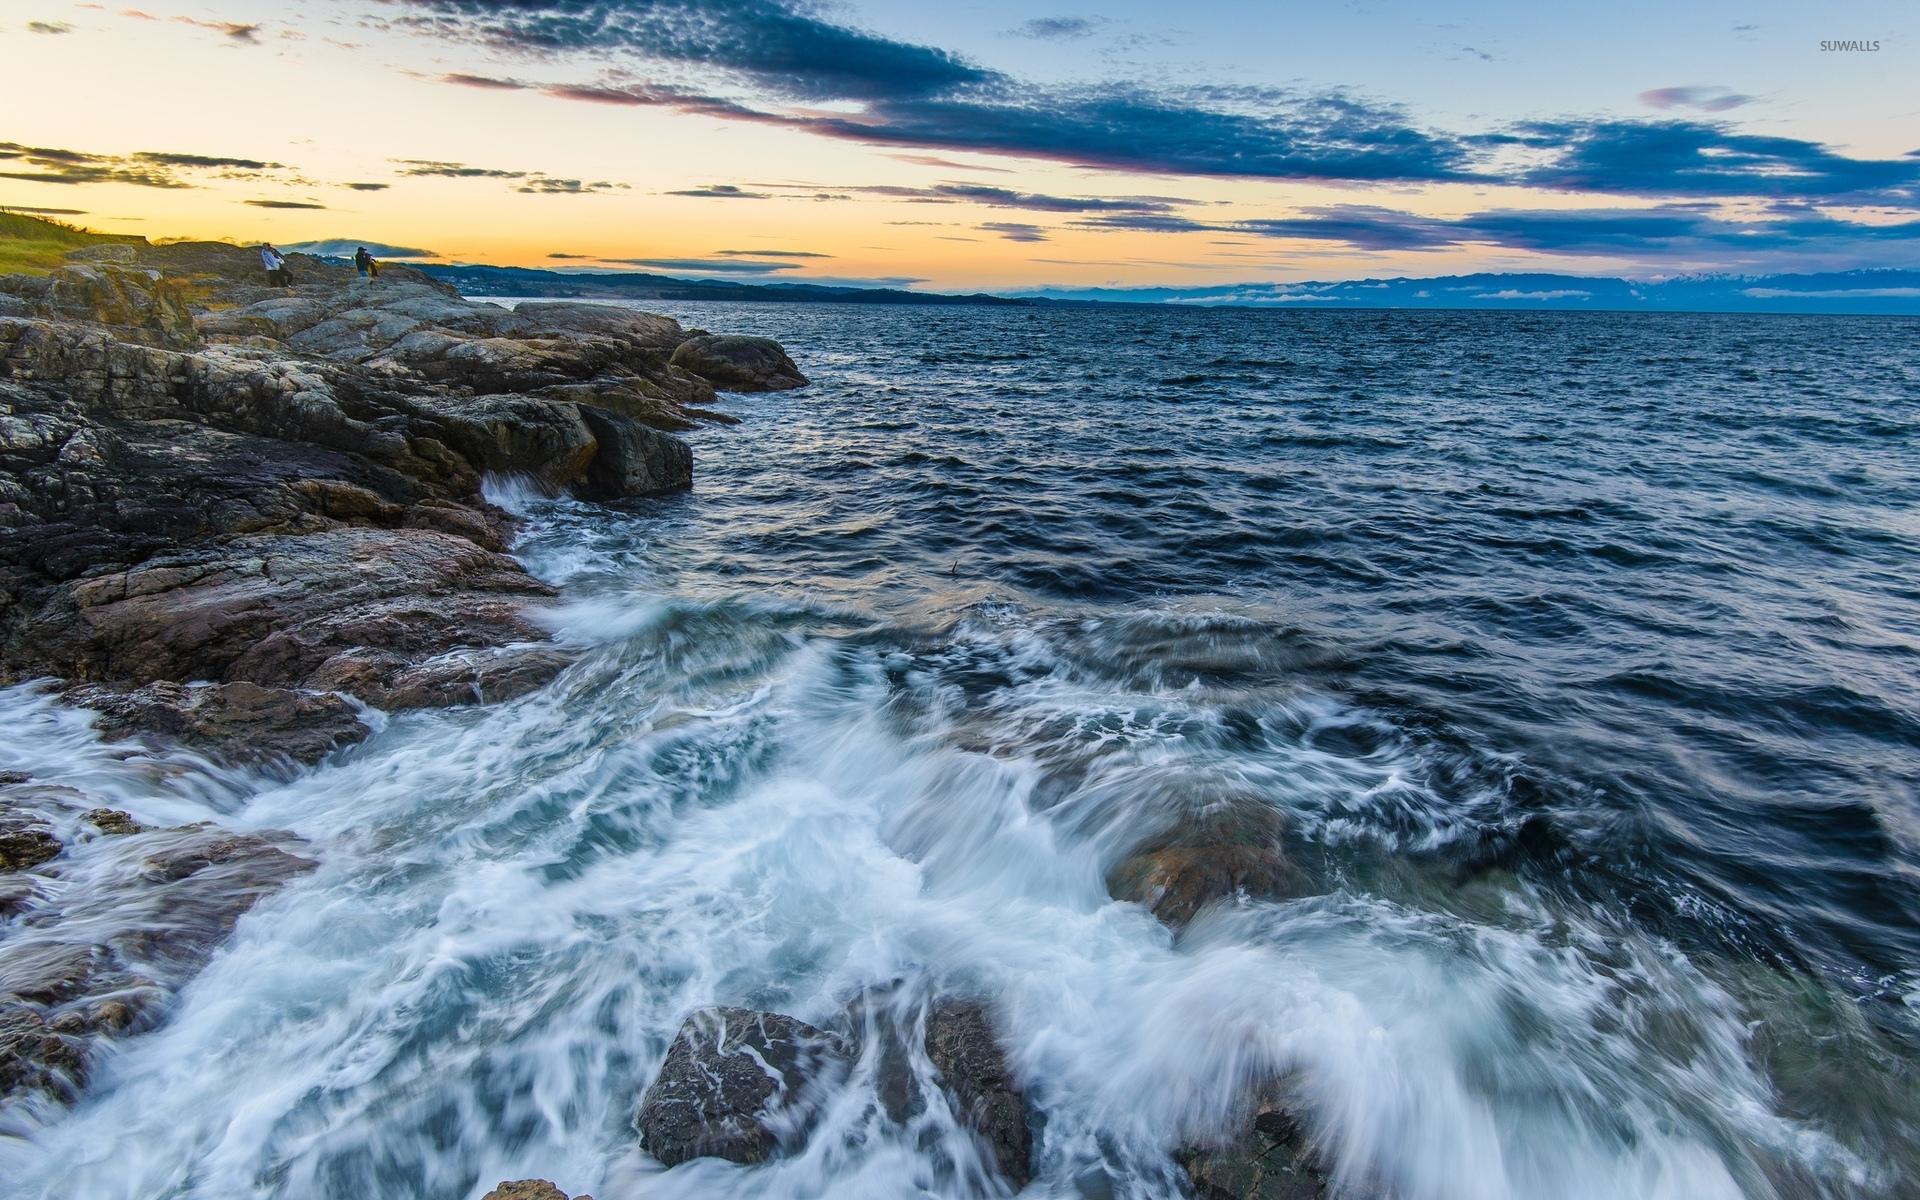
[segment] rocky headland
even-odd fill
[[[545,684],[569,662],[535,615],[555,594],[505,553],[513,521],[481,494],[487,476],[519,477],[546,491],[609,503],[690,488],[694,455],[676,432],[737,419],[709,407],[722,391],[776,391],[808,382],[776,342],[686,330],[669,318],[601,304],[481,304],[408,267],[388,267],[372,282],[325,260],[292,255],[293,286],[268,287],[255,249],[216,243],[143,244],[122,240],[78,248],[47,274],[0,275],[0,685],[34,683],[92,718],[104,738],[182,744],[229,764],[291,770],[368,736],[362,712],[502,701]],[[255,900],[311,866],[291,837],[238,836],[209,827],[149,829],[68,789],[0,773],[0,1102],[66,1103],[85,1085],[92,1041],[142,1029]]]
[[[46,275],[0,275],[0,685],[38,684],[45,701],[83,711],[102,738],[182,745],[229,765],[293,771],[370,734],[363,713],[503,701],[545,685],[570,662],[537,617],[556,595],[507,554],[514,521],[481,493],[490,475],[607,504],[690,488],[696,464],[680,431],[737,420],[714,407],[717,391],[779,391],[809,382],[777,342],[685,329],[667,317],[591,303],[481,304],[416,270],[391,266],[374,282],[321,259],[292,255],[293,286],[268,287],[254,249],[211,243],[148,245],[121,239],[76,249]],[[75,790],[0,771],[0,1107],[44,1111],[71,1102],[85,1086],[97,1043],[148,1029],[249,907],[317,864],[292,833],[236,834],[206,824],[154,829]],[[748,1166],[804,1147],[830,1094],[855,1073],[872,1080],[878,1120],[911,1129],[938,1106],[973,1139],[952,1165],[985,1193],[1019,1190],[1032,1174],[1034,1116],[983,1002],[882,992],[860,996],[824,1030],[779,1013],[715,1007],[690,1014],[633,1118],[638,1143],[666,1167],[708,1155]],[[1297,890],[1278,815],[1256,797],[1188,796],[1186,818],[1144,838],[1108,830],[1110,894],[1146,907],[1178,937],[1207,907]],[[1326,1171],[1282,1079],[1249,1096],[1239,1129],[1175,1152],[1194,1194],[1213,1200],[1298,1200],[1327,1194]],[[522,1179],[489,1193],[500,1200],[566,1200],[552,1182]]]

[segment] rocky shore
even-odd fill
[[[408,267],[369,282],[325,261],[293,255],[294,287],[266,287],[255,251],[217,243],[121,244],[80,249],[48,276],[0,275],[0,685],[37,685],[45,703],[85,712],[101,737],[183,746],[232,766],[292,772],[369,735],[368,712],[499,702],[543,686],[570,662],[537,617],[556,595],[506,554],[514,522],[481,494],[486,477],[516,477],[548,492],[610,503],[690,488],[696,464],[681,431],[737,419],[715,408],[716,394],[801,388],[808,381],[777,342],[684,329],[668,317],[585,303],[481,304]],[[204,824],[152,829],[78,791],[0,772],[0,1108],[50,1114],[82,1093],[101,1044],[148,1029],[249,908],[317,863],[292,833],[237,834]],[[877,1120],[925,1133],[931,1113],[967,1134],[941,1151],[981,1194],[1011,1193],[1029,1183],[1038,1124],[985,1002],[899,994],[865,993],[818,1028],[782,1013],[716,1007],[689,1014],[632,1121],[637,1143],[665,1167],[709,1156],[748,1166],[803,1148],[843,1082],[871,1080]],[[1148,908],[1176,937],[1208,907],[1299,888],[1278,815],[1257,797],[1189,796],[1187,817],[1150,836],[1092,830],[1109,849],[1108,891]],[[1175,1152],[1194,1194],[1214,1200],[1291,1200],[1326,1195],[1329,1180],[1281,1079],[1246,1099],[1242,1128]],[[554,1183],[522,1179],[489,1193],[500,1200],[566,1200]]]
[[[555,594],[505,554],[513,522],[481,495],[487,476],[516,476],[550,492],[609,502],[690,488],[694,456],[676,432],[737,419],[710,408],[717,390],[766,392],[808,382],[776,342],[687,331],[669,318],[597,304],[479,304],[411,268],[391,267],[371,282],[324,260],[292,255],[293,287],[267,287],[255,250],[218,243],[119,244],[81,248],[48,275],[0,275],[0,685],[33,683],[94,718],[105,738],[182,744],[229,764],[291,770],[368,736],[362,712],[502,701],[543,685],[568,664],[536,617]],[[18,775],[0,778],[0,1105],[67,1103],[85,1086],[93,1041],[143,1029],[253,903],[312,865],[291,837],[236,836],[207,826],[149,830],[81,795]]]

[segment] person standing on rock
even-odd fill
[[[358,248],[354,261],[358,274],[372,281],[378,279],[378,265],[376,261],[366,248],[363,246]]]
[[[262,242],[260,249],[260,256],[266,273],[268,286],[291,286],[291,280],[285,264],[285,257],[269,242]]]

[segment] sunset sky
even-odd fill
[[[1214,2],[797,4],[773,0],[227,3],[136,6],[0,0],[0,204],[116,232],[294,242],[339,238],[417,250],[455,261],[733,278],[880,282],[946,290],[1182,285],[1539,270],[1630,277],[1920,266],[1920,5],[1906,3],[1475,4]]]

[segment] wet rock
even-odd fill
[[[163,1013],[163,1001],[204,964],[239,919],[256,901],[317,864],[286,852],[264,838],[197,826],[114,838],[108,853],[127,867],[60,893],[58,909],[37,893],[19,898],[8,937],[0,943],[0,1100],[31,1090],[61,1102],[72,1102],[86,1085],[88,1060],[95,1040],[147,1029]],[[61,933],[68,928],[87,930],[85,941]]]
[[[1272,1100],[1263,1100],[1249,1123],[1232,1143],[1219,1148],[1185,1147],[1175,1157],[1185,1168],[1197,1200],[1322,1200],[1327,1194],[1327,1175],[1320,1166],[1303,1124],[1284,1107]]]
[[[1280,812],[1256,798],[1218,804],[1185,816],[1175,827],[1124,858],[1107,875],[1108,890],[1115,899],[1142,903],[1170,927],[1183,927],[1206,905],[1241,892],[1256,896],[1285,896],[1297,888],[1297,875],[1279,842],[1286,826]]]
[[[670,364],[709,380],[717,389],[738,392],[759,392],[783,390],[805,386],[810,382],[799,370],[780,344],[772,339],[730,335],[703,335],[689,338],[675,349]]]
[[[82,814],[82,819],[96,827],[102,834],[110,836],[122,836],[143,832],[145,828],[137,823],[129,814],[121,810],[102,808],[96,808]]]
[[[927,1017],[925,1050],[940,1075],[955,1115],[974,1132],[1003,1177],[1020,1189],[1031,1179],[1032,1134],[1027,1121],[1024,1097],[995,1039],[986,1010],[978,1004],[960,1003],[937,1006]]]
[[[10,828],[0,825],[0,873],[26,870],[57,857],[64,847],[50,829],[28,825]]]
[[[434,403],[433,411],[444,427],[446,443],[486,473],[528,477],[554,490],[580,480],[596,457],[597,444],[577,405],[510,395],[491,395],[467,399]]]
[[[210,752],[230,763],[250,765],[286,760],[311,765],[337,747],[361,742],[369,733],[351,702],[335,694],[264,687],[248,682],[191,686],[164,681],[129,690],[87,684],[67,691],[68,703],[100,712],[95,728],[110,742],[138,734],[155,734]]]
[[[643,1149],[669,1168],[697,1157],[713,1156],[748,1165],[764,1161],[775,1149],[800,1142],[825,1090],[843,1077],[853,1052],[839,1037],[780,1014],[723,1006],[702,1010],[689,1017],[675,1038],[659,1074],[643,1098],[637,1120]]]
[[[609,499],[658,495],[691,487],[693,462],[691,449],[684,441],[607,410],[583,405],[576,409],[596,440],[598,451],[587,472],[581,492],[586,498]]]
[[[532,579],[518,563],[459,538],[432,531],[338,528],[300,536],[237,537],[220,546],[151,559],[131,569],[100,574],[61,587],[17,626],[6,648],[9,661],[28,671],[71,678],[119,679],[137,685],[160,680],[248,681],[271,687],[298,687],[332,656],[360,646],[389,651],[413,663],[462,647],[541,640],[545,633],[526,617],[526,607],[552,597],[552,589]]]
[[[534,1179],[517,1181],[503,1181],[481,1200],[569,1200],[567,1194],[550,1181]],[[592,1200],[592,1197],[584,1194],[571,1200]]]
[[[571,653],[550,646],[527,645],[459,650],[415,665],[396,654],[357,647],[329,659],[307,680],[310,686],[354,695],[369,705],[388,710],[445,707],[502,702],[544,687],[574,660]]]
[[[16,785],[30,781],[33,777],[31,773],[18,771],[6,770],[0,772],[0,786]]]

